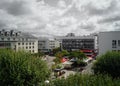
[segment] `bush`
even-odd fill
[[[82,60],[86,58],[87,58],[85,54],[83,52],[77,51],[72,51],[71,53],[70,51],[69,57],[72,58],[74,57],[75,58],[81,59]]]
[[[57,64],[61,63],[61,58],[56,57],[53,61],[56,63],[54,64]]]
[[[66,78],[58,79],[54,80],[54,81],[49,83],[49,86],[120,86],[120,80],[113,79],[110,77],[106,75],[88,75],[74,74],[76,75],[71,75]],[[41,86],[45,86],[47,85],[43,85]]]
[[[81,67],[83,67],[87,65],[87,63],[81,60],[77,60],[77,65]]]
[[[0,82],[1,86],[30,86],[37,85],[42,82],[46,80],[49,76],[49,74],[46,64],[39,58],[33,58],[31,55],[31,54],[23,52],[15,52],[11,50],[0,50]]]
[[[98,58],[96,62],[94,64],[93,68],[95,75],[97,73],[108,74],[112,76],[114,78],[120,77],[120,53],[118,52],[107,52],[107,53],[99,57]]]

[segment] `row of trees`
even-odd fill
[[[112,79],[110,76],[106,75],[82,75],[78,73],[78,74],[68,76],[67,78],[57,79],[55,80],[50,82],[48,86],[120,86],[120,79],[115,80],[117,79]],[[41,86],[46,86],[46,84],[45,84]]]
[[[1,51],[0,49],[0,85],[3,86],[35,86],[33,85],[37,86],[42,83],[47,79],[49,78],[50,72],[48,69],[48,68],[45,62],[41,60],[41,59],[34,56],[29,53],[23,52],[24,51],[15,52],[11,50],[2,49]]]
[[[80,59],[86,58],[85,54],[79,51],[73,51],[69,52],[66,50],[62,50],[61,52],[61,50],[58,46],[58,48],[53,49],[53,51],[52,51],[54,55],[55,56],[60,58],[64,56],[68,56],[70,58],[76,57]]]
[[[15,52],[11,50],[2,49],[1,51],[0,49],[0,82],[1,86],[45,86],[47,85],[43,82],[46,80],[50,78],[50,71],[49,71],[47,66],[46,63],[39,58],[34,56],[29,53],[23,52],[24,51]],[[107,52],[107,53],[99,57],[98,58],[94,64],[93,68],[94,72],[94,75],[82,75],[79,73],[80,74],[71,75],[65,79],[65,78],[53,80],[54,81],[50,81],[49,86],[120,86],[120,53],[118,52]],[[67,54],[68,55],[66,51],[62,51],[62,54],[65,55]],[[75,53],[79,53],[77,52],[76,52],[73,54],[70,56],[75,55],[78,56]]]
[[[66,56],[70,59],[75,58],[81,60],[85,59],[86,58],[87,58],[85,54],[84,53],[79,51],[75,51],[69,52],[65,50],[61,50],[63,51],[56,52],[55,57],[57,57],[55,61],[57,63],[59,63],[62,58]]]

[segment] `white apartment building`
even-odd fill
[[[49,39],[44,37],[42,38],[43,37],[39,38],[38,43],[38,51],[41,52],[48,52],[49,50]]]
[[[0,33],[0,48],[5,48],[12,49],[16,51],[22,50],[33,53],[37,53],[38,51],[38,39],[31,35],[27,33],[23,33],[19,31],[15,31],[13,30],[9,31],[5,30],[1,30]]]
[[[105,54],[107,51],[120,51],[120,31],[111,31],[109,32],[100,32],[99,35],[99,41],[98,39],[99,47],[99,55]]]
[[[60,46],[60,44],[58,40],[45,38],[39,38],[38,45],[38,50],[44,52],[48,52],[54,49],[55,48],[61,47]]]
[[[49,42],[49,49],[51,49],[52,51],[52,49],[60,47],[60,42],[54,39],[50,39]]]

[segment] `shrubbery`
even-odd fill
[[[117,80],[113,79],[110,77],[106,75],[88,75],[74,74],[76,75],[71,75],[66,78],[67,79],[61,78],[63,79],[57,79],[51,82],[50,82],[48,86],[120,86],[120,80]],[[43,85],[41,86],[45,86],[47,85]]]
[[[83,67],[87,65],[87,63],[81,60],[77,60],[77,64],[79,67]]]
[[[69,57],[72,58],[74,57],[75,58],[82,60],[86,58],[87,58],[85,54],[83,52],[77,51],[72,51],[71,53],[70,51]]]
[[[32,57],[31,54],[23,52],[15,52],[11,50],[0,50],[0,85],[3,86],[31,86],[35,85],[35,86],[46,80],[49,76],[50,74],[46,64],[39,58]]]
[[[113,78],[117,78],[120,77],[120,53],[118,52],[107,52],[107,53],[99,57],[98,58],[93,67],[94,73],[96,74],[97,73],[108,74],[112,76]]]

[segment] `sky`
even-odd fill
[[[103,31],[119,31],[120,29],[120,1],[118,0],[0,0],[0,30],[3,29],[9,30],[13,29],[16,30],[30,33],[38,37],[45,37],[62,36],[67,34],[68,33],[75,33],[75,35],[84,35],[98,32]]]

